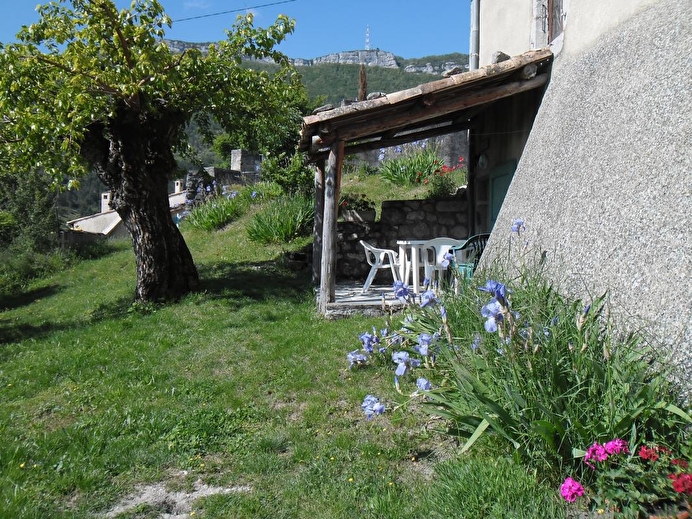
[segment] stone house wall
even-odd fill
[[[359,244],[359,240],[364,240],[378,247],[398,250],[397,240],[402,239],[425,240],[443,236],[458,239],[463,239],[469,236],[468,213],[468,202],[466,189],[462,189],[453,197],[436,200],[408,200],[383,202],[380,221],[369,223],[337,222],[337,280],[364,280],[371,268],[366,261],[363,247]],[[375,284],[387,284],[393,282],[390,271],[382,269],[375,278]]]

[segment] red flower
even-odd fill
[[[647,459],[653,462],[657,461],[659,457],[658,454],[658,448],[656,447],[652,448],[642,445],[639,451],[638,455],[643,459]]]
[[[692,494],[692,474],[688,473],[684,473],[682,474],[671,474],[667,477],[672,480],[672,484],[673,488],[676,492],[688,494]]]
[[[671,460],[671,464],[679,466],[685,469],[687,469],[689,465],[687,461],[680,459],[676,459],[678,458]]]

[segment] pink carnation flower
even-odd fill
[[[576,499],[584,494],[584,489],[582,485],[571,477],[567,477],[561,486],[560,489],[561,494],[564,499],[569,502],[573,502],[577,500]]]
[[[619,438],[616,438],[604,444],[604,448],[607,453],[611,455],[620,454],[625,454],[629,453],[628,444],[623,440]]]
[[[606,449],[602,444],[594,443],[587,451],[584,457],[584,462],[588,465],[593,469],[595,468],[593,464],[588,461],[593,460],[600,462],[605,461],[608,457],[608,453]]]

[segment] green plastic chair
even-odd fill
[[[450,252],[455,258],[454,262],[455,268],[459,278],[463,280],[471,278],[479,262],[490,235],[489,233],[482,233],[470,237],[461,245],[450,248]]]

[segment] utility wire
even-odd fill
[[[191,17],[178,19],[172,22],[179,22],[199,19],[217,16],[227,14],[245,11],[249,9],[255,9],[272,6],[289,3],[295,2],[297,0],[284,0],[271,3],[231,10],[213,13]]]

